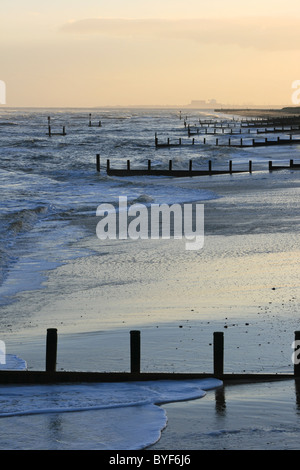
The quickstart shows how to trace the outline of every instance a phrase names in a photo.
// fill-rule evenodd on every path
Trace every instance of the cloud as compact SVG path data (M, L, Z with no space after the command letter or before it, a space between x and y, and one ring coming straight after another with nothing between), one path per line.
M299 22L291 18L282 18L253 17L249 18L215 19L191 19L179 20L157 19L135 19L113 18L93 18L67 22L60 28L61 32L72 34L98 35L113 37L173 39L193 41L202 44L235 45L244 48L253 48L259 50L279 51L298 50L300 46L300 37Z

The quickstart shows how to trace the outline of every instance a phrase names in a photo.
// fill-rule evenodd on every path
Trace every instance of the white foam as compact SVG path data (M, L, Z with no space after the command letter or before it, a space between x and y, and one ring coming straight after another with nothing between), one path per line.
M110 383L42 385L21 385L15 386L5 385L0 388L0 417L5 420L5 426L11 423L10 419L20 419L20 424L33 419L39 423L51 418L55 414L60 416L60 421L69 420L75 415L75 420L80 420L80 435L84 436L86 427L91 440L90 444L85 443L85 447L100 449L140 449L150 445L158 440L162 430L167 425L167 419L164 409L155 405L170 402L195 399L205 397L206 391L222 385L222 381L213 378L203 380L134 382L130 383ZM36 425L30 432L30 439L35 441L35 448L39 448L39 444L44 438L38 434L44 431ZM67 448L73 444L74 436L72 431L72 442L67 442L68 438L64 436L62 448ZM15 441L12 448L22 448L27 447L28 443ZM0 448L3 448L4 436L0 433ZM47 439L47 448L51 448L51 439ZM83 442L78 442L75 447L79 449ZM36 437L31 436L33 432L37 432ZM76 435L76 440L80 441L80 437Z

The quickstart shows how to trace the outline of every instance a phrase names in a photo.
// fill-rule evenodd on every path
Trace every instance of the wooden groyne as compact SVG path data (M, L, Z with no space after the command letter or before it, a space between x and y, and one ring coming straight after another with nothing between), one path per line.
M64 125L61 133L57 132L52 132L52 130L50 120L50 116L48 116L48 134L46 134L50 137L55 136L66 136L65 126Z
M182 373L147 372L147 373L141 371L141 335L139 330L134 330L130 331L130 370L127 372L95 372L73 371L56 371L57 357L57 330L52 328L47 330L46 347L46 366L44 371L19 370L0 370L0 384L40 384L63 383L80 383L119 382L165 380L187 380L208 378L215 377L225 382L234 383L249 382L249 383L284 380L291 379L300 379L300 361L294 361L294 368L293 373L286 374L278 373L231 373L229 374L224 372L224 332L214 332L213 337L213 350L212 371L205 373L190 373L186 372ZM299 343L300 335L300 331L295 331L295 344ZM294 353L295 357L297 357L298 346L295 346Z
M208 169L193 169L193 161L189 159L188 165L188 169L174 169L172 160L169 161L168 169L162 169L152 168L151 160L148 160L147 168L132 169L130 160L127 160L126 168L112 168L109 159L106 160L106 172L108 176L124 176L122 177L131 176L162 176L183 177L187 177L211 175L230 174L239 173L252 172L252 161L249 161L248 168L243 170L239 169L233 169L233 163L230 159L227 169L213 169L211 159L208 163ZM100 154L97 154L96 159L96 168L97 172L101 172Z
M281 133L287 134L292 133L296 133L300 131L300 126L285 126L254 128L249 127L246 129L241 128L237 129L232 127L223 127L219 128L215 127L213 128L209 127L201 128L197 128L196 126L192 127L189 124L187 128L188 133L188 137L202 135L235 135L248 133L249 134L258 134Z
M89 117L89 122L88 126L91 127L102 127L101 119L97 124L93 124L92 121L92 116L90 112Z
M216 139L215 145L225 147L236 147L240 148L259 147L274 146L291 145L300 145L300 139L295 139L291 134L288 138L282 138L278 136L276 140L270 139L266 137L265 139L261 140L254 139L249 140L241 138L239 141L235 142L230 139L226 142L220 144L218 139Z
M291 158L290 163L288 166L284 165L274 165L272 161L269 161L269 171L279 170L292 169L300 169L300 164L293 163L295 162Z
M183 177L232 174L237 173L253 173L253 163L250 159L247 169L233 169L233 164L232 160L229 160L228 167L227 169L213 169L211 160L208 161L208 169L193 169L193 161L189 160L188 165L188 169L174 169L172 160L169 160L168 169L162 169L152 168L151 160L148 160L147 168L132 169L130 160L127 159L126 168L112 168L109 159L106 160L106 172L108 176L119 176L123 177L134 176L160 176ZM290 160L289 165L274 165L272 161L269 161L268 166L269 171L289 169L292 170L296 170L300 169L300 164L294 163L294 160ZM101 173L101 165L100 154L96 154L96 168L97 172Z
M48 126L48 135L49 137L56 136L65 136L67 135L65 130L65 126L64 125L61 133L57 132L52 132L51 127L52 126Z
M300 145L300 138L294 138L291 133L288 138L278 136L276 140L266 137L263 139L257 139L253 138L249 140L249 138L241 138L238 140L233 140L229 138L225 141L217 138L213 141L205 138L201 141L196 142L194 138L190 141L184 141L180 138L176 141L172 141L168 137L166 142L160 143L159 144L157 136L155 136L155 149L178 147L196 145L213 145L223 147L236 147L240 148L259 147L271 146L294 145ZM215 131L210 135L216 135Z

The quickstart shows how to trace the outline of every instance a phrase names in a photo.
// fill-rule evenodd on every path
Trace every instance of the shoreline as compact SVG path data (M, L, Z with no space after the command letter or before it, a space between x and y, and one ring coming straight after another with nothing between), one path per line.
M193 450L197 451L210 450L216 451L223 450L299 450L299 390L293 382L276 383L227 385L216 390L207 392L206 396L198 400L181 403L171 403L163 406L168 418L168 424L161 434L161 439L147 449L151 451L167 450Z

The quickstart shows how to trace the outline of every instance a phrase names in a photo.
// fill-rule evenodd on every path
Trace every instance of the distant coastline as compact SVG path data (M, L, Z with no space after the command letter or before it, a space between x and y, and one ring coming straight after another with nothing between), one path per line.
M237 114L241 116L250 117L281 117L295 115L300 115L300 106L295 106L293 107L285 107L277 109L273 108L266 109L260 108L256 109L248 108L221 108L213 110L216 112L220 112L228 114Z

